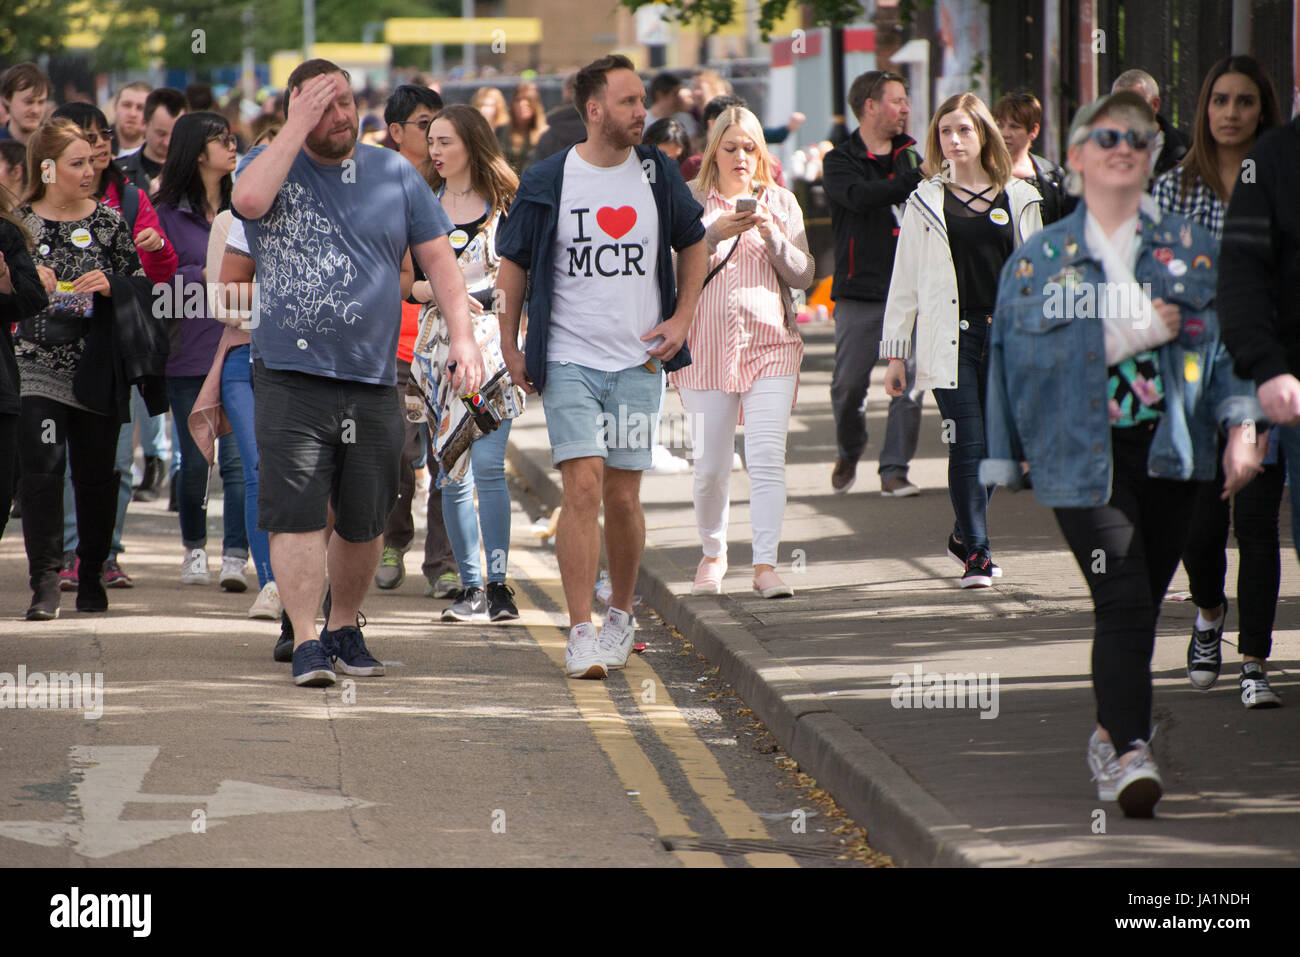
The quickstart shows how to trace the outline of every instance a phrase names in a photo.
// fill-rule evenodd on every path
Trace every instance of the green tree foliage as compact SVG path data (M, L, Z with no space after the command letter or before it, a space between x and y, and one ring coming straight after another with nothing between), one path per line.
M58 52L69 27L64 12L65 0L16 0L13 4L6 2L0 17L0 66L31 59L41 54Z
M732 0L621 0L622 5L632 10L659 3L666 7L664 19L692 26L711 34L721 27L731 24L735 18L735 7ZM844 26L861 18L864 6L857 0L814 0L802 4L795 0L760 0L758 23L762 38L767 41L778 20L782 18L791 6L806 6L811 8L816 25Z

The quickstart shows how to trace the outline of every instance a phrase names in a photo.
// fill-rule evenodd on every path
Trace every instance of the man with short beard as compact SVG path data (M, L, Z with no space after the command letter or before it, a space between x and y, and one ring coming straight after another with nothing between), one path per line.
M496 287L505 295L500 321L502 353L514 383L542 395L553 459L562 474L563 498L557 533L557 552L571 627L566 653L566 675L575 678L605 678L610 670L624 667L633 644L632 600L645 534L639 491L642 470L650 469L664 374L691 362L685 343L706 271L707 253L701 206L692 197L674 163L655 147L640 146L646 115L644 86L627 57L612 54L581 69L574 80L574 102L586 125L588 139L527 169L496 244L501 260ZM591 606L601 547L598 515L603 500L606 519L605 539L612 590L607 617L599 638L591 621ZM529 272L527 358L517 348L519 321ZM675 278L672 252L677 251L680 276Z
M143 144L140 149L123 157L117 164L129 179L145 192L151 194L157 187L156 179L160 173L168 153L171 133L177 119L190 109L182 91L164 87L151 91L146 98L144 108L145 127Z
M139 80L126 85L119 90L114 102L113 153L115 159L135 152L143 146L145 137L145 106L147 98L151 91L150 85Z
M269 533L274 574L294 632L293 675L298 686L333 685L336 668L354 676L381 676L385 669L364 644L358 611L379 562L384 525L396 499L403 421L395 386L400 314L400 268L407 248L429 277L449 326L454 386L462 396L476 393L484 376L482 359L471 329L465 284L446 235L453 227L413 165L393 151L357 143L358 115L346 73L330 61L313 58L290 74L286 124L271 145L251 149L241 164L231 200L235 212L245 223L259 284L259 322L251 332L256 436L260 452L259 525ZM331 606L319 640L314 637L315 615L328 564ZM333 535L327 527L333 507Z

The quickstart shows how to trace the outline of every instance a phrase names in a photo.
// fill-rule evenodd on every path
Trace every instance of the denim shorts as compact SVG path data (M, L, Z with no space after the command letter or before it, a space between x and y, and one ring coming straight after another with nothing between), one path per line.
M267 369L259 359L253 369L255 432L259 453L258 525L268 533L303 533L326 528L328 502L335 510L335 531L345 542L364 543L380 537L397 497L400 459L405 433L404 417L394 387L345 381L296 372Z
M545 387L542 396L554 465L576 458L601 457L609 467L632 471L643 471L651 468L653 439L657 432L662 392L662 369L658 360L651 360L656 371L639 366L613 372L606 372L567 362L548 362Z

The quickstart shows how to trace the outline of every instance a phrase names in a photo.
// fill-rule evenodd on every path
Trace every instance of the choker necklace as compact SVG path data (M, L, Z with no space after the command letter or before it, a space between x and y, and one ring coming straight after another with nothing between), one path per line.
M473 186L462 192L451 189L448 185L444 183L447 192L448 192L455 197L463 198L469 195L473 192Z

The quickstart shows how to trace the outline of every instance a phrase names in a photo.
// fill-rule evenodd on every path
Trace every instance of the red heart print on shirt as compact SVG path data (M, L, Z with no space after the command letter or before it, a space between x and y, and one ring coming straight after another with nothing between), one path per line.
M597 213L597 222L601 229L616 240L621 238L636 224L637 218L636 210L631 206L624 206L616 209L612 207L601 207Z

